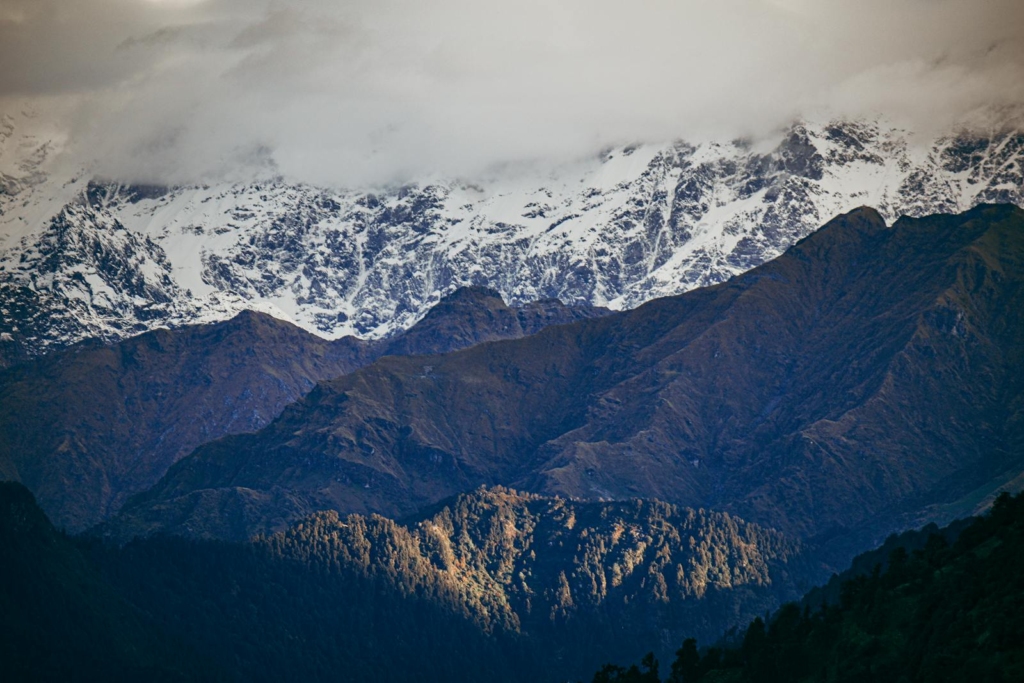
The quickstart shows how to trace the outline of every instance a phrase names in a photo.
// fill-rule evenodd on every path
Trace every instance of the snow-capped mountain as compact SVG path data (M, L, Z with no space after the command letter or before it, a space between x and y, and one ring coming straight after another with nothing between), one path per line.
M29 115L3 116L0 134L0 339L34 353L89 337L117 339L156 327L227 318L243 308L263 310L325 336L383 337L410 326L444 295L463 284L488 285L513 304L548 298L620 309L723 280L772 258L834 216L863 204L877 207L886 218L965 210L981 202L1024 203L1024 129L996 115L987 126L954 131L928 139L881 121L797 122L771 145L742 141L628 146L558 168L505 170L474 182L438 181L358 192L291 184L279 178L257 183L168 188L105 183L59 167L61 141L48 138Z

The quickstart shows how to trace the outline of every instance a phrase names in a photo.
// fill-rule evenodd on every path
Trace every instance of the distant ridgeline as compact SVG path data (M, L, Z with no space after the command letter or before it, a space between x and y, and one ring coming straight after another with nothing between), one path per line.
M722 644L700 651L694 638L684 641L664 680L670 683L727 683L839 681L861 682L1024 681L1024 493L1013 497L1002 493L989 514L968 524L959 523L930 534L922 547L916 533L893 539L885 568L878 562L869 573L852 572L832 580L840 588L837 600L814 603L814 598L824 599L826 593L815 591L802 604L787 603L766 621L758 617L740 634L733 632ZM594 683L659 683L661 673L654 655L648 655L638 667L607 665L593 677ZM909 552L901 540L920 547Z

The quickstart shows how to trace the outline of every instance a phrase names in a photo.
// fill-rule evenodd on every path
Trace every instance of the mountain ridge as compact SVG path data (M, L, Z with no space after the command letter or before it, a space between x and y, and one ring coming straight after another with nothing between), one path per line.
M744 141L627 146L563 167L481 179L478 183L438 181L360 192L293 185L279 178L249 184L170 188L122 185L90 180L87 171L60 169L58 154L37 138L30 146L23 177L0 196L0 336L0 346L17 345L10 353L37 354L90 336L116 340L155 327L228 318L241 308L259 309L326 336L387 337L411 326L447 293L467 283L493 287L512 305L548 298L626 310L648 300L723 281L772 258L833 216L863 204L877 205L886 219L963 211L985 201L1024 204L1024 135L1013 116L994 116L987 125L954 129L928 140L883 121L798 122L784 132L773 148L759 149Z
M116 513L127 497L153 485L170 465L205 442L224 435L252 431L269 423L282 409L314 387L316 381L342 375L386 355L448 351L483 341L527 335L549 325L605 314L605 310L547 302L510 308L491 290L464 287L441 301L418 325L388 340L366 341L348 337L331 342L263 313L242 311L229 321L153 331L112 345L85 343L0 372L0 477L21 481L30 487L55 523L77 532Z
M900 220L889 228L876 211L860 210L836 219L777 259L723 284L646 304L632 311L546 330L523 340L488 343L452 354L422 358L388 358L317 388L259 433L213 442L175 465L158 485L130 502L103 532L123 537L155 531L209 528L221 505L245 511L212 534L233 539L274 529L303 510L332 509L399 516L477 484L510 484L533 491L585 498L653 497L688 505L721 508L798 537L846 536L846 557L879 539L849 540L857 522L898 516L900 501L952 502L967 492L939 494L941 481L975 469L1019 470L1021 367L1024 211L1006 206L982 206L963 215Z

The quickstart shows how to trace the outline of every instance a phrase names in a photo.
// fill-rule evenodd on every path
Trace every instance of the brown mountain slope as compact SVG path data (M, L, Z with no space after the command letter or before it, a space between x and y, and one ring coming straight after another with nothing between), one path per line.
M518 337L553 323L562 323L604 313L603 309L571 308L554 301L512 309L490 290L467 287L442 300L424 321L397 338L374 343L347 337L332 343L264 314L246 312L227 322L151 332L110 346L82 345L0 373L0 477L25 483L57 525L80 531L116 512L128 497L153 485L173 463L204 443L225 435L254 431L268 424L286 405L302 397L318 381L348 373L385 354L445 351L492 339Z
M457 290L430 309L425 317L407 331L383 343L380 355L414 355L443 353L468 347L482 342L518 338L535 334L549 325L562 324L605 315L611 311L598 307L580 306L568 307L556 299L538 301L519 307L508 307L497 291L484 287L464 287Z
M57 525L77 530L96 523L120 507L126 498L156 482L171 464L204 442L228 434L254 430L268 423L284 406L305 394L318 381L358 368L363 350L359 342L333 344L289 324L258 313L243 313L230 321L209 325L156 331L110 346L81 346L15 367L0 377L0 475L26 484Z
M483 344L460 352L426 358L386 358L347 376L322 384L260 432L211 442L175 466L152 490L132 501L108 532L122 537L162 529L233 538L277 528L296 516L318 508L402 514L481 483L514 483L536 491L590 498L655 497L681 504L719 507L804 537L874 518L961 499L1024 467L1021 439L1024 384L1024 213L1014 207L984 206L960 216L902 219L889 229L876 212L865 208L836 219L776 260L721 285L650 303L633 311L559 327L516 341Z

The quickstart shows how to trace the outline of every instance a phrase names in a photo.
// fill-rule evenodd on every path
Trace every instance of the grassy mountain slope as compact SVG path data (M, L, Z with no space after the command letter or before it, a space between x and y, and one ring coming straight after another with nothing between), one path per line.
M171 465L203 442L226 434L256 430L270 421L289 403L304 395L317 381L358 368L362 352L358 344L332 343L269 316L246 312L225 323L151 332L111 346L88 345L72 348L8 370L0 377L0 476L27 484L58 525L75 531L88 527L116 511L128 496L155 483Z
M331 342L264 314L245 312L227 322L155 331L109 346L85 344L0 373L0 478L22 481L31 489L57 525L73 530L85 529L115 513L129 496L152 486L172 464L200 445L221 436L258 430L277 416L286 405L302 397L319 381L348 373L384 355L447 351L483 341L524 336L547 326L605 313L600 309L566 307L557 302L543 302L510 309L492 290L465 287L440 302L423 321L402 335L389 340L366 342L349 337Z

